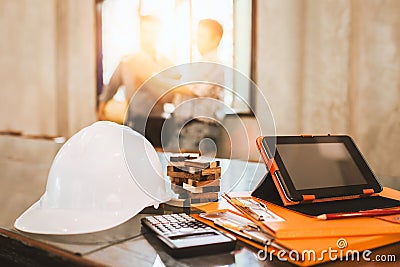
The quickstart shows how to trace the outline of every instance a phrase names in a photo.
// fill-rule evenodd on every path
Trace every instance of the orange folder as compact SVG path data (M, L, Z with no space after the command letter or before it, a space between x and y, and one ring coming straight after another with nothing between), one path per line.
M269 210L286 220L281 222L268 222L266 227L275 238L273 242L286 249L284 253L271 246L264 246L239 236L236 238L260 250L266 250L276 256L281 253L281 258L300 266L309 266L335 260L330 258L329 250L338 251L332 255L338 259L348 256L351 260L351 254L358 253L360 258L363 250L372 249L400 241L400 224L387 221L376 218L352 218L336 220L320 220L314 217L304 215L264 201ZM233 209L233 207L222 201L196 207L204 212L212 212L228 208ZM400 199L400 192L389 188L385 188L380 195L390 198ZM226 231L207 220L196 215L192 215L197 219L222 231ZM294 251L293 255L300 255L300 259L294 259L289 256L289 251ZM277 261L280 260L276 257L272 260ZM306 255L302 259L302 254ZM344 242L345 246L341 246Z
M281 239L277 238L274 242L285 249L283 251L272 246L264 246L239 236L236 236L239 240L259 250L256 254L260 256L260 261L274 261L287 261L295 264L299 266L310 266L340 259L346 260L346 256L350 260L358 256L362 261L362 252L368 249L373 249L400 241L400 234L394 235L382 235L364 236L358 237L354 236L350 237L325 237L301 239ZM196 219L205 223L223 232L229 233L229 232L215 225L209 220L202 218L197 215L191 215ZM266 250L275 256L272 258L268 255L264 255L265 251ZM328 254L330 250L332 254ZM279 258L277 257L279 252Z

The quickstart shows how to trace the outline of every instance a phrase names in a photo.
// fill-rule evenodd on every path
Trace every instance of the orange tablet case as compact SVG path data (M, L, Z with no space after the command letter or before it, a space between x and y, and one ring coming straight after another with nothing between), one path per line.
M279 169L273 157L271 160L267 155L264 149L262 144L263 136L261 136L256 139L256 145L270 173L276 188L278 191L282 201L285 206L292 205L296 205L302 203L311 203L322 202L342 200L359 198L365 196L375 196L379 194L374 193L374 189L364 190L363 195L356 195L337 197L316 199L314 195L303 195L303 201L293 201L288 198L287 197L283 188L279 180L276 176L275 172L279 170Z

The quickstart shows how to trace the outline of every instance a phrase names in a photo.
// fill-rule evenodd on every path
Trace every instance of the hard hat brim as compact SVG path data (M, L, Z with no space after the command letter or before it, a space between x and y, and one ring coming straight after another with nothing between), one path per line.
M129 210L126 210L122 212L100 211L91 210L89 211L85 211L74 209L41 208L39 200L21 215L15 222L14 227L21 231L35 234L58 235L86 234L106 230L115 227L127 221L139 213L142 209L133 207ZM155 203L146 203L145 207Z

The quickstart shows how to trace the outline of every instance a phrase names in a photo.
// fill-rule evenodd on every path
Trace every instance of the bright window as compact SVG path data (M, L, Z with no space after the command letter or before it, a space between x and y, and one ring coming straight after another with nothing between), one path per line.
M180 64L201 60L200 55L196 46L196 30L198 23L201 19L209 18L217 20L223 27L224 33L218 49L218 57L222 64L235 68L250 77L251 55L251 1L236 0L118 0L105 0L102 4L102 57L103 83L107 84L116 67L123 56L136 52L139 48L139 29L140 17L146 15L157 16L162 23L161 39L157 48L159 53L167 57L175 64ZM233 85L233 89L249 103L250 93L249 86L244 85L238 86ZM235 96L231 94L226 94L225 102L233 107L242 111L245 107L235 100Z

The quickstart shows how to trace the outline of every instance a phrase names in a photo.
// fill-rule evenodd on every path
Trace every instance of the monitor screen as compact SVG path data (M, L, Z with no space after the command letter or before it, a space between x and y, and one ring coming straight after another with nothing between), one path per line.
M313 143L311 144L277 144L277 150L288 173L296 189L299 190L334 187L365 184L367 183L363 175L351 156L344 143Z

